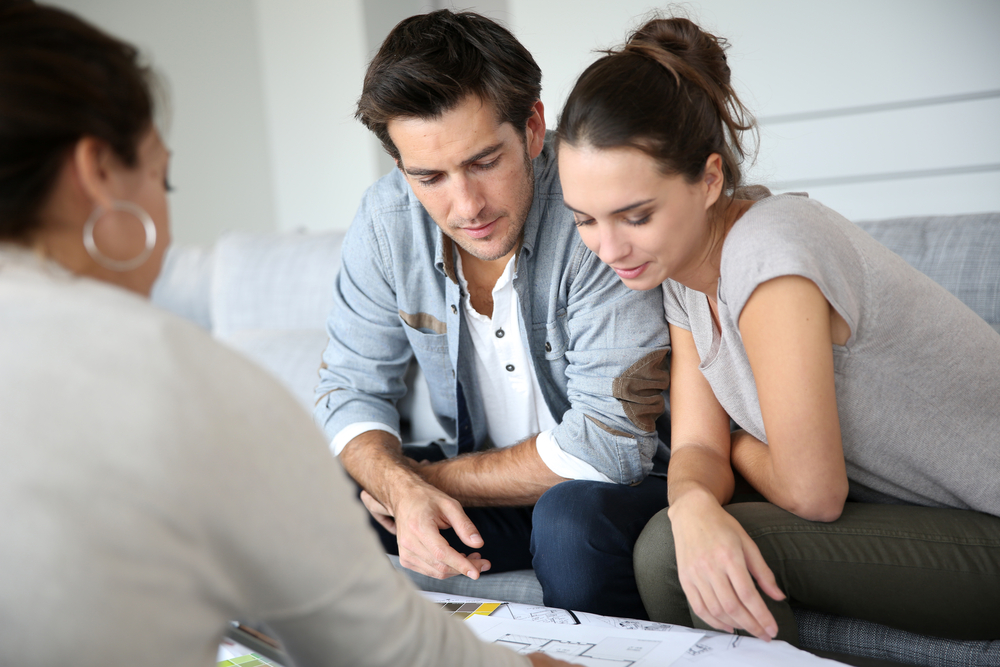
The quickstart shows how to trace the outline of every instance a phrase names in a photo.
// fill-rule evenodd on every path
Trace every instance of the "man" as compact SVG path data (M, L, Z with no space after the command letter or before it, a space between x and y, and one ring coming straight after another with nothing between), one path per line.
M660 444L653 425L663 408L668 341L659 291L632 292L582 244L561 198L553 148L546 136L539 69L530 55L507 30L480 15L444 10L403 20L390 34L369 66L356 114L395 159L399 168L370 187L344 242L315 414L343 465L363 489L361 494L390 552L398 550L402 565L437 578L534 567L548 605L622 616L645 617L632 572L632 545L647 520L666 504L666 480L648 476ZM457 441L418 448L401 448L396 401L405 393L403 374L414 356L428 382L437 419Z

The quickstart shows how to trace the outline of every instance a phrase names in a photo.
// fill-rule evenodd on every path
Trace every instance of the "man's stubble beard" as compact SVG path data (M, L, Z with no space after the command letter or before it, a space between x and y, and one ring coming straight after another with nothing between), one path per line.
M528 153L525 139L523 159L526 178L522 182L520 191L516 201L518 208L513 215L508 215L510 225L498 251L486 255L482 254L482 249L478 247L476 243L468 239L454 236L451 237L465 252L483 261L495 261L508 255L521 241L527 217L533 202L534 180L534 171L533 162Z

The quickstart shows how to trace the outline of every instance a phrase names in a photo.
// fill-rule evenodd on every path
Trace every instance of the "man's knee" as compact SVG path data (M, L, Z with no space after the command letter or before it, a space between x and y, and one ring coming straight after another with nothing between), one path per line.
M666 504L666 494L650 493L650 489L584 480L571 480L556 485L543 494L534 507L532 521L539 544L554 541L567 545L582 541L592 546L606 543L608 549L624 548L629 550L648 519ZM662 503L656 499L662 494Z
M617 485L606 483L583 480L571 480L554 485L540 497L533 510L533 525L550 524L562 530L588 526L593 523L603 521L611 505L611 498Z

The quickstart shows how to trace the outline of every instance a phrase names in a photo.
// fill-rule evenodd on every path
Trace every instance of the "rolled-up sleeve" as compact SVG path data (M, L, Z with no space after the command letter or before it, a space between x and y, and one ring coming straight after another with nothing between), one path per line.
M669 334L664 314L661 290L633 291L626 287L614 272L585 248L570 286L564 326L558 328L565 348L567 392L571 407L551 434L563 451L586 462L615 483L637 484L651 471L659 443L654 424L665 407L664 394L669 385Z

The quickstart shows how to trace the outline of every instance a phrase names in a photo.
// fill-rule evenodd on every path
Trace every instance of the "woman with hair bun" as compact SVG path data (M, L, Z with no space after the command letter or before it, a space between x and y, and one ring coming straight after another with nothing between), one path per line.
M324 437L293 398L268 375L190 323L155 308L146 300L169 240L166 193L169 155L154 125L148 71L138 63L136 50L65 12L27 2L0 2L0 436L4 457L0 479L0 665L216 665L219 642L231 619L266 623L281 639L287 652L298 665L567 665L544 655L525 656L479 641L471 632L424 601L389 564L343 471L330 455Z
M732 89L724 42L683 18L652 20L582 73L567 102L558 127L560 172L564 195L585 243L633 289L662 289L672 344L670 506L652 519L635 548L636 578L650 618L798 641L791 603L948 638L1000 639L1000 397L1000 334L953 296L835 212L801 194L771 195L764 187L741 187L742 136L755 125ZM733 497L745 479L754 492Z

